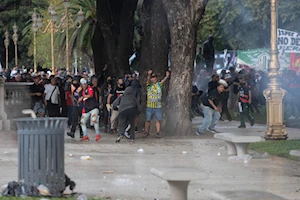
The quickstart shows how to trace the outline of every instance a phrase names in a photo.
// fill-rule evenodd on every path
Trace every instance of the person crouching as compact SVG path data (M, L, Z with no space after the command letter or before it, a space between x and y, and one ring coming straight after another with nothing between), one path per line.
M221 79L222 80L219 80L217 84L217 88L208 93L208 94L203 100L201 107L204 117L202 124L196 133L197 135L201 135L207 128L211 131L215 133L217 133L216 129L215 131L215 126L218 121L219 120L221 115L219 114L222 112L221 107L222 92L224 92L224 88L228 86L227 82Z
M135 119L136 115L140 112L140 105L137 99L134 95L133 92L133 88L130 86L125 89L124 94L124 95L117 98L113 103L113 107L114 109L118 109L119 113L118 120L118 132L119 136L116 142L120 142L120 141L124 136L125 130L127 127L129 123L130 125L130 130L129 130L131 142L135 140L135 129L134 131L135 123Z

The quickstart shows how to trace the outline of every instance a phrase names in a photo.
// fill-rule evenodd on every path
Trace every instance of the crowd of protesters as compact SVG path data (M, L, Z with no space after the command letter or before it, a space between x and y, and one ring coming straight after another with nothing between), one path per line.
M220 85L219 80L225 80L228 85L224 89L222 92L222 99L220 97L219 108L217 109L210 105L212 110L218 110L220 117L218 120L224 121L226 119L231 122L233 113L235 117L240 116L241 125L237 128L246 128L245 117L249 120L251 127L254 123L252 113L261 114L261 108L267 104L263 93L268 87L269 79L266 72L262 71L258 71L248 66L231 67L227 70L222 70L218 75L215 71L211 76L205 67L204 62L198 62L195 73L192 90L192 117L194 116L205 115L204 111L202 107L206 103L204 102L211 92L216 91L217 87ZM291 115L286 118L290 120L300 119L300 105L298 101L300 94L300 77L294 70L285 70L281 76L281 86L287 92L283 100L285 109L290 111ZM204 131L200 128L196 134L200 134ZM229 110L233 110L233 112L229 112ZM207 127L213 129L215 129L213 127ZM213 115L212 117L211 116L213 122Z
M140 111L141 99L141 84L138 76L138 72L129 72L118 78L109 75L107 65L99 76L90 76L84 72L79 76L69 76L64 69L57 70L54 75L49 71L41 71L34 73L32 69L28 70L23 65L20 70L17 66L11 70L2 72L2 77L6 78L6 82L34 82L30 87L30 95L32 98L32 108L38 117L67 117L70 130L67 134L74 139L76 130L78 127L79 137L84 141L90 141L89 137L87 133L87 128L92 127L95 129L96 137L96 142L101 140L99 121L103 123L105 133L119 133L118 142L124 137L135 140L135 131L138 131L138 118ZM266 72L256 70L247 66L232 67L223 70L219 73L206 68L205 59L201 54L201 47L196 57L197 65L195 69L192 91L191 117L198 115L206 116L204 126L197 131L197 134L201 134L206 128L216 131L214 127L218 120L232 120L232 113L236 118L239 114L240 120L240 126L237 128L246 128L245 118L248 119L250 126L254 125L253 113L260 114L262 108L266 103L263 91L267 89L269 80ZM146 120L143 137L148 137L150 122L154 117L156 121L156 137L161 138L160 128L162 117L162 94L164 82L169 78L170 72L166 71L166 75L160 82L155 74L149 69L147 80L142 80L142 84L146 84L147 91L146 114ZM300 95L300 78L295 71L290 70L282 72L282 86L287 92L284 98L284 102L285 110L291 110L291 115L287 118L290 120L300 119L300 105L298 102Z
M108 74L108 68L106 64L101 74L90 76L86 73L83 73L79 76L74 76L68 75L64 69L56 70L54 75L49 71L42 70L35 73L31 70L28 71L24 65L20 70L17 66L10 71L5 71L2 75L6 80L6 82L34 82L30 87L29 95L32 97L32 108L38 117L67 117L70 131L66 134L74 139L77 128L82 141L89 141L90 139L87 132L87 128L92 127L95 129L95 141L101 141L100 128L100 122L103 124L105 133L118 133L117 143L125 136L133 142L135 139L135 131L138 131L138 117L140 113L141 97L141 85L138 78L138 72L128 72L122 77L114 77ZM156 137L161 138L160 127L162 116L162 104L161 100L164 82L169 78L171 72L167 72L165 77L162 81L158 81L157 75L149 69L147 80L142 82L147 86L147 102L145 130L143 137L149 136L149 130L150 122L154 117L156 121Z

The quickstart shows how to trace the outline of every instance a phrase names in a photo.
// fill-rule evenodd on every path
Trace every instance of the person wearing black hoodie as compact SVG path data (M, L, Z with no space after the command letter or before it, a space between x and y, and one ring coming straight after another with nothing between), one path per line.
M116 99L113 103L113 107L114 109L118 109L119 113L118 120L118 130L119 136L116 142L120 142L120 141L124 136L125 130L127 127L129 123L130 125L130 137L131 141L135 141L135 129L134 131L135 123L135 119L136 115L141 111L140 105L137 99L134 95L133 92L133 88L130 86L125 89L124 94Z

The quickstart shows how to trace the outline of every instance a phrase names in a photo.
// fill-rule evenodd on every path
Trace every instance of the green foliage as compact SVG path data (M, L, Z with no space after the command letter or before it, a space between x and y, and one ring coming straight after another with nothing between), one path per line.
M28 48L33 38L32 35L22 35L21 33L23 29L26 25L26 23L31 17L34 8L40 8L45 9L48 5L48 0L24 0L20 1L14 0L1 0L0 9L1 14L0 17L0 35L2 35L2 39L4 39L4 34L7 29L10 34L10 38L13 33L12 26L16 22L18 29L19 40L18 41L18 53L19 65L32 65L33 61L32 57L29 57L27 53L28 52ZM12 40L10 40L9 51L9 62L11 63L10 67L14 67L14 45ZM5 66L5 48L3 42L0 42L0 50L1 60L2 66Z
M205 41L208 35L211 34L215 36L215 45L217 50L222 50L226 48L233 49L248 49L269 47L270 41L270 1L252 0L210 0L206 8L205 14L199 25L198 36L198 43L201 44ZM297 22L300 16L300 7L299 2L292 0L286 0L284 1L278 1L278 27L298 32L300 32L300 29Z
M85 18L81 25L79 29L78 25L74 24L75 26L69 28L69 38L70 52L73 52L75 48L80 51L84 52L87 56L91 57L93 56L92 43L92 38L93 38L96 26L96 8L95 1L93 0L75 0L71 1L71 6L69 10L72 16L72 21L76 22L77 13L81 7L84 14L85 12ZM59 31L56 35L56 41L55 41L59 48L60 53L65 51L66 43L66 36L65 32L61 33Z
M290 156L289 152L292 150L296 150L299 149L300 144L300 140L286 140L282 141L270 141L254 143L251 143L249 147L251 149L258 152L266 152L270 154L271 155L282 157L294 160L298 160L298 158L293 156Z

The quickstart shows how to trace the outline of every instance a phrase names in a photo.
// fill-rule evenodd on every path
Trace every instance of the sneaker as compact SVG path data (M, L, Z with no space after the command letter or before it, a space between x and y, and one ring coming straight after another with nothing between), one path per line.
M219 120L221 121L225 121L221 116Z
M254 119L250 120L250 125L253 126L254 124Z
M143 134L143 138L145 138L149 136L149 134L150 133L146 132Z
M83 138L84 137L82 132L81 134L80 132L80 138Z
M123 138L122 134L121 136L118 137L116 141L116 143L120 143L120 142Z
M291 120L295 120L296 118L296 117L292 115L287 119Z
M245 125L242 125L238 126L238 128L246 128L246 126Z
M161 134L159 133L157 133L156 136L156 138L161 138Z
M99 135L98 133L96 136L96 141L100 141L101 137L100 133Z
M84 136L81 140L82 141L89 141L89 137L88 136Z
M134 141L136 140L131 138L130 141L132 142L136 142Z
M75 134L71 132L67 132L67 135L71 137L72 138L76 137L75 136Z
M126 130L124 134L127 139L130 139L130 136L128 132Z
M196 135L200 136L200 135L204 134L198 131L196 131Z
M73 191L76 185L77 184L73 181L71 181L69 187L70 190Z
M221 133L219 132L213 128L208 128L208 130L210 130L212 132L217 133Z

